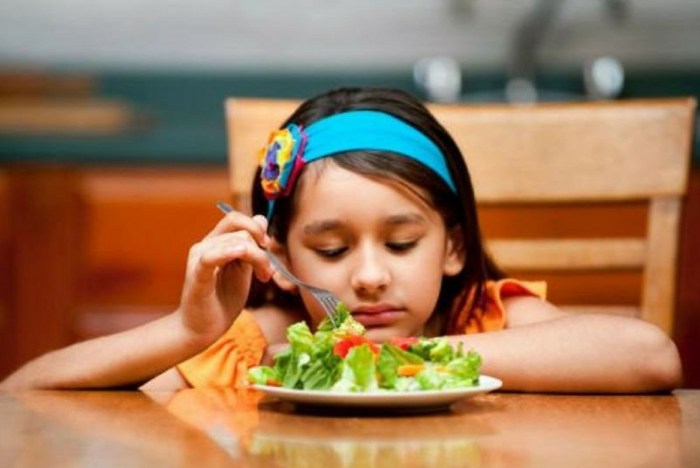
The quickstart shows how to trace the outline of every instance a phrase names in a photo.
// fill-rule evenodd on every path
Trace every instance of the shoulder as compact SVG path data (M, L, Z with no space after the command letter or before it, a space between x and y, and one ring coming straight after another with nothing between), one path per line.
M261 307L249 310L266 340L268 345L272 345L286 342L286 331L287 327L298 321L304 321L304 313L298 310L286 309L272 305L266 305Z

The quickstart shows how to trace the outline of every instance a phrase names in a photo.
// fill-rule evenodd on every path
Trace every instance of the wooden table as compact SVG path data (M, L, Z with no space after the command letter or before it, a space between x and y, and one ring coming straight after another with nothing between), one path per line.
M37 391L13 394L0 393L0 467L86 466L254 466L345 467L398 466L402 467L499 466L647 466L651 467L700 466L700 390L681 390L665 396L574 396L496 393L460 401L449 412L398 416L367 414L298 413L290 404L268 400L255 391L187 390L176 393Z

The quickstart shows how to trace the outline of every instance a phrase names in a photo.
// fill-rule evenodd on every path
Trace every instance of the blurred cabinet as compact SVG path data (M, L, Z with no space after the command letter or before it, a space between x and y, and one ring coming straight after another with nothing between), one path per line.
M84 339L129 328L171 311L178 305L188 248L204 236L221 216L213 202L227 196L226 168L174 167L127 168L39 166L20 165L0 169L0 215L4 221L0 226L0 339L0 377L5 375L22 363L44 352Z
M173 310L179 300L189 248L208 233L221 216L214 204L216 200L227 199L227 175L225 169L155 168L151 169L94 170L84 173L82 181L83 207L85 217L82 276L77 299L79 306L75 322L75 331L79 337L93 336L124 328Z
M78 194L76 190L79 181L77 174L63 168L36 171L26 168L4 170L4 193L6 226L3 268L3 303L8 311L2 322L2 352L3 369L12 363L20 363L36 355L39 351L62 346L70 342L69 316L74 300L73 292L76 284L78 268L81 230Z

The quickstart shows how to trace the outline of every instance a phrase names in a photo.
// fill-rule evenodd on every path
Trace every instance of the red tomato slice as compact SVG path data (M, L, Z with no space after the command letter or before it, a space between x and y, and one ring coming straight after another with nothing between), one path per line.
M373 353L377 354L379 350L378 346L373 343L367 338L363 336L355 335L350 335L335 344L333 348L333 353L343 359L346 357L351 348L364 344L368 344Z

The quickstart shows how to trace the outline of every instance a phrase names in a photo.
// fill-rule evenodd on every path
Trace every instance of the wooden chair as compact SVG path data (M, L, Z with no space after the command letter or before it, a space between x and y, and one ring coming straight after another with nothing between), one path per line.
M432 111L454 137L466 158L475 187L481 218L491 251L499 265L513 277L548 279L552 299L556 298L557 276L575 275L567 287L572 290L568 298L559 295L558 305L578 311L607 312L638 316L654 323L670 334L673 330L679 219L689 171L695 103L693 99L657 99L596 103L568 103L521 106L501 105L429 105ZM230 188L234 205L245 211L249 206L249 192L257 161L257 152L268 136L298 105L298 101L230 98L226 103L229 143ZM621 294L630 304L620 304L619 294L612 301L615 305L601 304L595 289L589 286L588 277L602 272L601 282L612 290L636 288L631 301L628 293ZM625 280L627 273L636 271L636 280ZM572 232L573 228L583 228L583 235ZM602 234L595 232L595 227L604 227Z

